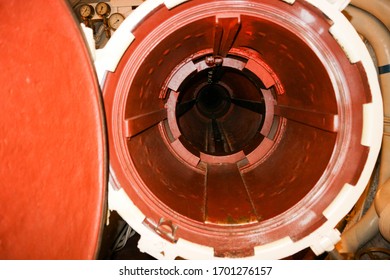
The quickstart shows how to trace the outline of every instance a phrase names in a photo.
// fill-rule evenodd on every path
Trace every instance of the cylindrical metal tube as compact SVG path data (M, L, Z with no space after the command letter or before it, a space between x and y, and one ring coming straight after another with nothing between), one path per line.
M120 213L142 236L138 247L157 258L210 258L233 257L258 258L283 258L309 246L318 254L332 249L339 237L334 227L353 206L368 182L379 151L382 128L370 124L383 121L382 107L375 69L367 50L354 29L335 7L323 1L228 1L193 0L189 1L147 1L128 17L111 39L111 44L97 54L96 66L104 94L110 139L111 173L110 207Z
M387 0L373 0L369 1L361 0L351 0L351 4L368 12L375 16L377 18L390 30L390 19L388 15L390 14L390 6Z
M388 29L376 18L367 12L352 6L348 6L345 11L350 21L361 35L370 42L374 49L376 57L378 61L378 66L390 65L390 34ZM385 197L381 196L373 203L370 208L360 221L347 230L342 234L339 246L339 251L342 252L354 253L362 246L375 236L379 229L380 222L382 229L387 222L386 214L381 223L379 220L379 213L375 207L378 202L382 205L386 202ZM384 130L385 131L382 146L378 192L380 193L383 185L385 185L390 176L389 151L390 153L388 126L386 121L390 112L389 93L390 77L390 73L381 73L379 77L384 104L384 113L385 117ZM380 206L382 212L384 207ZM387 230L383 229L384 233Z

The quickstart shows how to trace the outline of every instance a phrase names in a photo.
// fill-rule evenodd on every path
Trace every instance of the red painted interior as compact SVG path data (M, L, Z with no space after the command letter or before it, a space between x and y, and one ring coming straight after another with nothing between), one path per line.
M327 221L321 214L346 183L353 183L367 156L367 148L360 145L362 125L362 104L368 102L366 77L359 64L351 64L341 48L328 31L331 23L320 11L303 1L297 1L292 5L275 0L217 1L196 0L186 2L170 10L163 5L158 7L133 30L135 39L123 56L116 71L107 76L104 91L111 151L110 156L116 185L123 188L146 217L145 224L156 224L162 218L176 226L175 237L213 247L217 256L245 256L253 254L254 247L288 236L297 241ZM214 151L208 149L209 141L215 141L220 131L230 140L219 141L220 147ZM210 83L218 85L211 88L217 99L207 101L203 91ZM211 126L214 116L222 129L218 130ZM263 103L264 108L259 110L257 103ZM232 150L223 149L231 144ZM208 129L213 131L209 138ZM210 64L216 72L211 71Z

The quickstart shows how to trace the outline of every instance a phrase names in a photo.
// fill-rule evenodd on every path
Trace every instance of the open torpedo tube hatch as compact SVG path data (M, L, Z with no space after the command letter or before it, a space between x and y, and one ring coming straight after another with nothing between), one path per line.
M318 0L266 0L220 1L198 0L154 0L145 2L126 19L103 49L96 51L95 65L104 97L107 122L110 162L109 208L118 212L127 223L140 234L139 249L159 259L266 258L283 258L309 247L317 254L331 250L341 235L334 227L352 208L363 191L372 173L381 146L383 115L380 91L374 66L366 48L354 29L335 4Z

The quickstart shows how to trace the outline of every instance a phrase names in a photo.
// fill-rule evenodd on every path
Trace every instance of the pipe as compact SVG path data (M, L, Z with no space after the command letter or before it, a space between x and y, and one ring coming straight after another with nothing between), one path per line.
M346 230L342 233L340 242L338 243L336 247L339 252L343 254L350 253L354 253L363 245L373 238L378 232L379 224L379 219L375 207L371 206L362 218L355 224L350 228Z
M379 229L382 235L386 240L390 242L390 187L390 180L388 180L381 188L377 193L374 201L375 209L379 217Z
M390 30L390 5L388 0L352 0L351 3L353 5L372 14L376 17Z
M360 34L370 42L374 49L378 62L379 66L389 65L390 61L390 33L382 23L378 19L366 12L358 8L349 5L345 10L350 21ZM373 238L378 231L379 224L383 224L381 227L386 235L384 220L388 222L388 218L384 218L380 221L376 210L373 204L359 222L348 229L341 235L341 240L338 245L339 251L343 253L350 252L354 253L358 248L366 243ZM382 186L390 176L390 141L388 131L388 127L385 120L385 132L383 140L378 192L380 193ZM390 115L390 74L386 73L379 76L384 103L384 109L385 119ZM382 202L385 199L380 196ZM383 205L380 210L384 210Z
M390 64L390 32L379 20L370 14L358 8L349 5L344 11L350 16L350 21L360 34L369 41L373 47L378 63L379 68L382 69L387 68ZM379 78L383 101L384 103L385 127L385 135L382 150L381 165L379 181L379 185L384 184L390 176L390 158L388 145L390 128L388 120L390 117L390 71L384 71L383 73L379 72Z
M379 68L385 68L390 65L390 34L388 29L376 18L370 14L358 8L349 5L344 11L352 24L361 35L370 42L373 47L378 63ZM384 105L384 114L386 118L390 118L390 72L379 74L380 83ZM387 174L384 169L380 173L381 174L379 181L380 186L390 177L390 164L388 169L386 166ZM383 160L389 160L390 156L382 157ZM389 130L385 130L385 132L389 132Z
M389 180L381 186L376 195L372 205L360 221L347 230L341 235L341 239L337 247L340 253L354 253L363 245L373 238L377 233L379 228L382 235L386 240L390 241L390 207L389 203L390 199L390 180Z

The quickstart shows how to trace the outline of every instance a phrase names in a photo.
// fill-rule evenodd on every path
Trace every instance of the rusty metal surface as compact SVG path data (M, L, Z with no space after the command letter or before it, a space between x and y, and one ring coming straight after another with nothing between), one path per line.
M24 1L10 0L0 4L3 16L0 26L0 70L1 98L0 111L0 259L94 259L98 250L106 195L107 162L102 108L97 83L89 54L79 28L66 1Z
M328 32L331 24L320 11L303 1L297 1L292 5L274 0L218 1L195 0L186 2L169 11L162 5L132 31L136 39L125 53L115 73L107 74L104 90L111 150L111 162L117 186L122 187L149 220L158 222L162 217L175 227L175 237L215 248L215 256L247 256L253 254L253 248L288 236L298 241L327 220L321 215L346 183L354 183L367 157L367 149L359 143L362 132L362 104L369 101L366 78L360 64L350 64L341 48ZM207 131L214 121L211 112L202 113L192 102L204 85L217 82L229 92L230 98L238 100L229 109L216 112L226 121L227 133L236 134L235 155L225 151L214 155L205 148L216 133L211 138ZM123 126L130 130L128 119L140 119L165 109L169 112L153 119L154 127L145 119L143 131L130 139L123 130ZM192 94L183 95L184 84ZM258 103L264 103L265 110L259 110ZM227 75L217 78L225 68ZM254 83L255 90L248 85L248 80ZM264 117L254 128L247 129ZM242 145L248 136L250 144ZM177 99L179 106L173 107Z

